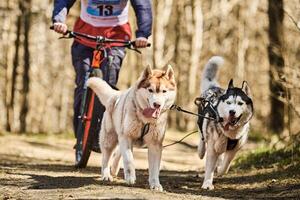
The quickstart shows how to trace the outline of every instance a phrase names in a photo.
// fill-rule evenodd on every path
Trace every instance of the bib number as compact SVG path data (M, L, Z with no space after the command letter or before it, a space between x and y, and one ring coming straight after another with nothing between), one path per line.
M86 12L91 15L93 16L106 17L116 16L120 15L127 4L127 1L123 0L88 0L88 3L86 8Z
M97 7L99 12L99 16L112 16L113 14L113 6L111 5L98 5Z

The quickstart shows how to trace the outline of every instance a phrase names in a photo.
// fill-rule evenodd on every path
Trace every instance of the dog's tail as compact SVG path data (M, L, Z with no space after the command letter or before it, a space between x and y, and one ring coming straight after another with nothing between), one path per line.
M218 56L212 56L205 66L202 76L201 85L201 94L209 88L219 86L219 85L216 79L217 78L217 74L219 67L223 65L224 61L224 60L222 57Z
M95 77L94 77L87 79L87 86L91 88L96 94L103 105L107 108L111 105L111 100L116 98L120 92L116 90L115 90L106 82L103 79Z

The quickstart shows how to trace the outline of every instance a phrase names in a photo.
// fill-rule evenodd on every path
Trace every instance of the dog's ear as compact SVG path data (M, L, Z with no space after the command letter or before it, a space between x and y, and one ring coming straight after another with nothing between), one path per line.
M228 85L228 89L234 88L233 81L233 79L231 79Z
M174 71L171 65L169 63L169 66L168 64L166 68L165 66L165 76L170 80L174 80L175 78Z
M142 73L142 74L139 79L138 82L138 86L136 87L141 88L141 87L145 88L149 86L149 81L148 81L150 76L152 76L153 72L152 73L152 69L150 65L147 65L147 66Z
M152 69L150 65L147 65L143 72L142 79L147 79L148 77L152 75Z
M249 87L247 82L245 81L243 81L242 86L241 88L244 93L248 96L251 96L251 92L250 87Z

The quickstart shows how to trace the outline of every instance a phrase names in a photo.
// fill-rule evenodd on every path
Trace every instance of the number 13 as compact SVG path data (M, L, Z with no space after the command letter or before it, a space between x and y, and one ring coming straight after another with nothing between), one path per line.
M99 16L111 16L113 13L113 6L111 5L100 5L96 7L99 9Z

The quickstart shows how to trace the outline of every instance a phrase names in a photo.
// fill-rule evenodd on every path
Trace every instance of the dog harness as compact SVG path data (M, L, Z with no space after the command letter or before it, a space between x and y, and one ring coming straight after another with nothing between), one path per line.
M195 100L195 103L198 107L198 114L206 116L207 114L212 118L217 119L221 119L220 118L217 111L216 110L216 106L218 105L219 97L223 95L224 91L223 89L217 87L213 87L210 89L203 95L205 97L200 97ZM239 139L231 139L227 137L227 145L226 150L233 150L237 145L239 141ZM199 116L197 122L199 129L201 133L202 141L204 141L204 135L202 127L203 127L204 118ZM215 107L211 104L213 104L216 103Z
M149 132L150 124L151 123L148 123L144 124L141 130L141 136L137 139L139 140L137 140L140 145L143 145L144 141L142 140L144 140L144 136Z
M210 106L205 106L203 110L200 105L198 108L198 113L202 115L204 115L208 114L210 117L214 118L218 117L216 115L215 109L214 111ZM231 139L227 137L227 145L226 150L233 150L237 145L239 141L239 139ZM204 118L200 117L198 117L198 121L197 122L199 129L201 131L201 135L203 142L204 140L204 135L202 127L203 125Z

